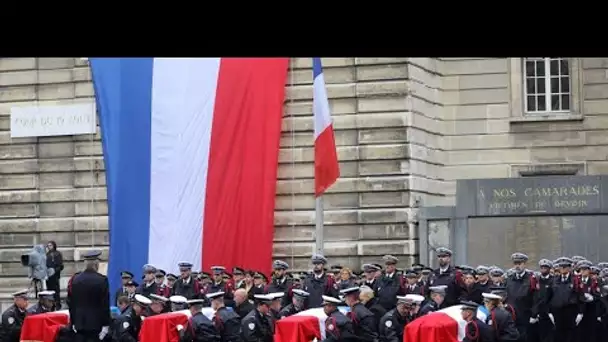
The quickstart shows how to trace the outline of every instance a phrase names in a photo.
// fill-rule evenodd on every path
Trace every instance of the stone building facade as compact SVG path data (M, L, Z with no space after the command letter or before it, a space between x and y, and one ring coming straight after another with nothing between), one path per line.
M357 268L363 263L378 260L384 254L398 255L406 266L417 260L419 253L419 211L421 207L454 205L456 200L456 179L503 178L543 174L596 175L608 171L608 58L583 58L523 60L519 58L332 58L323 60L341 167L342 178L325 194L325 251L330 262ZM81 252L92 245L103 248L107 257L108 233L104 169L99 136L84 136L10 139L10 113L12 106L39 101L69 101L94 97L87 61L77 58L1 58L0 66L0 292L27 286L26 272L19 263L19 256L33 244L53 239L60 245L66 259L66 276L74 271ZM291 60L281 144L276 200L274 257L286 260L296 269L306 269L314 247L314 228L312 108L312 75L310 59L296 58Z

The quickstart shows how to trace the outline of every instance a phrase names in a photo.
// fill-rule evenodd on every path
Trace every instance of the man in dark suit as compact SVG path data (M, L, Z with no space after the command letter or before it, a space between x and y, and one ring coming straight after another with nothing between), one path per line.
M99 266L99 258L101 251L96 250L87 252L83 256L85 263L85 270L76 276L72 281L69 296L70 303L69 310L72 327L76 334L75 341L80 342L98 341L103 340L108 333L111 320L110 309L110 299L108 278L98 272Z

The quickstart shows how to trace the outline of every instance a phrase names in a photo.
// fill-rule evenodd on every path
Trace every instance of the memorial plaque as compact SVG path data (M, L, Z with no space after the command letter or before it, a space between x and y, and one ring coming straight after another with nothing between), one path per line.
M607 187L606 178L599 176L584 176L562 177L550 176L552 177L540 177L459 181L458 191L466 193L465 197L457 193L457 207L471 213L467 216L492 216L538 214L596 213L602 212L605 206L604 183Z
M537 268L539 259L546 258L551 260L564 255L582 255L595 262L608 261L608 251L605 247L608 242L608 216L597 215L589 216L543 216L521 217L480 217L468 219L467 262L472 265L497 265L507 269L511 267L510 257L513 252L522 252L529 256L530 268Z

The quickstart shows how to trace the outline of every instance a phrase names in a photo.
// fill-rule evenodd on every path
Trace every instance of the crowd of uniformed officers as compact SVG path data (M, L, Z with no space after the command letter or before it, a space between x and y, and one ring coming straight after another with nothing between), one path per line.
M248 271L235 267L231 274L222 266L212 267L212 273L192 272L192 264L185 262L179 264L180 275L167 274L151 265L145 265L141 285L135 281L131 272L121 272L123 286L115 292L117 312L110 313L108 278L97 272L99 251L85 253L85 270L74 275L69 281L67 302L70 312L71 324L60 331L57 341L99 341L136 342L144 318L172 311L190 309L191 317L185 326L176 326L181 341L271 342L273 338L276 321L310 308L322 307L328 317L325 322L325 341L366 341L401 342L406 325L422 316L456 304L461 304L462 318L467 322L464 340L469 342L506 341L537 342L592 342L607 340L608 327L608 263L594 264L580 256L558 258L554 261L540 260L537 272L527 269L528 256L517 252L511 256L513 267L506 272L495 266L451 266L452 252L446 248L437 248L438 268L434 269L418 264L404 270L397 270L398 259L390 254L383 257L384 264L365 264L360 275L353 274L336 265L326 269L327 259L321 255L312 255L312 272L304 274L288 272L289 266L285 261L274 261L272 280L268 280L262 272ZM14 293L15 303L2 314L0 341L17 342L25 316L55 310L55 294L51 291L39 293L39 302L28 309L27 290ZM480 320L476 314L482 304L486 309L486 320ZM212 307L214 314L210 320L203 312L204 307ZM345 305L351 309L344 315L338 308Z

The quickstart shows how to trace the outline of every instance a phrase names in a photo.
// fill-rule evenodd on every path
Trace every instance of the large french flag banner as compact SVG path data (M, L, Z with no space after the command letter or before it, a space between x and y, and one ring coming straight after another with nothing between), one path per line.
M89 58L91 67L100 121L108 193L110 244L108 275L113 290L120 287L119 271L128 270L139 276L144 264L151 264L168 272L175 272L180 261L192 262L195 270L208 270L214 263L227 267L240 266L248 269L267 270L271 266L276 181L283 106L289 58Z

